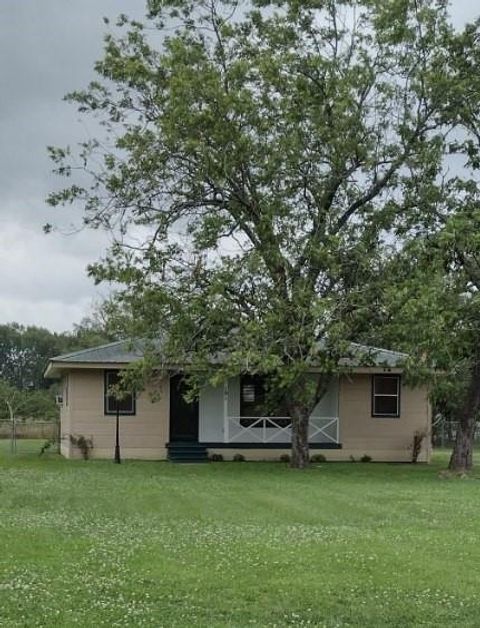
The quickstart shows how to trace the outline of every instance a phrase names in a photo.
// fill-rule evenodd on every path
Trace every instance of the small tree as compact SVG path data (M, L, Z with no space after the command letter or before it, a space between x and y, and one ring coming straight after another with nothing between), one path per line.
M397 2L340 0L335 2L253 1L241 7L234 0L150 0L148 21L158 29L163 42L158 49L145 25L120 18L125 36L107 35L104 59L95 65L100 80L69 96L85 112L99 116L107 133L102 141L88 141L81 148L78 163L70 161L70 150L49 149L61 175L71 176L78 167L91 176L91 186L78 182L50 196L50 204L83 203L85 225L116 229L117 240L103 261L89 267L95 281L113 281L125 287L118 294L118 318L124 331L152 339L145 365L182 364L190 373L192 385L215 383L247 371L265 375L270 405L285 404L292 418L292 467L308 465L308 419L332 379L347 368L339 361L370 317L368 295L375 291L380 260L394 254L389 235L412 214L413 201L422 185L434 190L445 150L440 104L432 87L445 80L445 68L438 63L450 34L443 1Z

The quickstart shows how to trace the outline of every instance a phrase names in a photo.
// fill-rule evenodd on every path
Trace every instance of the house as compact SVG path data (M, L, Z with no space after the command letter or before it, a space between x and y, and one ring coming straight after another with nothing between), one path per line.
M198 401L188 403L184 398L184 385L180 376L167 374L159 380L160 394L154 402L149 391L129 395L118 402L108 393L117 380L119 371L142 356L141 345L121 341L52 358L44 375L49 378L61 378L63 382L61 413L62 454L68 458L78 456L79 452L71 442L70 436L90 438L93 442L92 457L113 458L117 404L120 417L119 427L121 451L124 458L158 460L164 459L193 460L217 453L229 460L239 452L248 460L276 459L290 451L291 431L290 419L286 416L261 416L262 381L251 375L232 378L222 386L202 388ZM426 386L412 388L405 384L401 366L407 356L400 353L352 344L353 355L368 354L368 361L349 357L349 372L332 381L327 392L310 417L310 447L315 454L317 449L329 460L347 460L368 455L375 461L407 462L411 460L413 438L416 432L430 434L431 414ZM430 439L425 436L419 461L428 462L430 458Z

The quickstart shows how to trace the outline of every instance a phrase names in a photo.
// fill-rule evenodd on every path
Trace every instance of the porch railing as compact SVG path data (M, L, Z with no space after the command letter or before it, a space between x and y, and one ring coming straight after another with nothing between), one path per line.
M226 416L224 422L224 443L257 442L261 444L279 442L291 442L292 430L290 417L259 417L237 416ZM327 442L337 444L339 443L339 417L318 417L312 416L309 420L309 443Z

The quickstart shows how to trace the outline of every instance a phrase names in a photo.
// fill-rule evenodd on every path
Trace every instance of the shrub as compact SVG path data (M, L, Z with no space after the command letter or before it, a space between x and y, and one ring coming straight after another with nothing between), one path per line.
M41 456L49 450L55 445L57 444L57 440L56 438L53 438L46 440L41 447L39 455Z
M310 462L313 463L323 463L327 461L326 457L322 454L315 454L311 456Z
M366 454L364 454L360 459L361 462L366 463L372 462L372 457Z
M70 435L70 440L71 444L78 448L81 453L84 460L88 460L90 458L93 447L93 440L86 437L82 435Z
M245 460L245 456L237 453L237 454L234 455L233 460L233 461L238 462L244 462Z
M285 463L289 463L290 461L290 455L288 454L282 454L279 459L281 463L282 462Z
M420 455L424 438L427 436L425 431L418 430L414 432L412 447L412 463L417 463L419 455Z
M212 462L222 462L224 459L222 454L214 453L209 456L209 460Z

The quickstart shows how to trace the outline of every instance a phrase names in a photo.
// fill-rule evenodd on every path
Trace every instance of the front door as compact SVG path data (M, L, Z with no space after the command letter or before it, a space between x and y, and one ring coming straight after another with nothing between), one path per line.
M198 400L189 403L184 399L184 395L187 389L181 375L175 375L170 378L170 442L181 441L198 442L199 420L199 407Z

